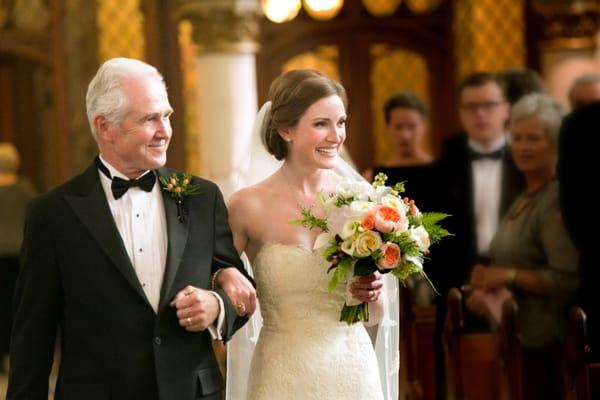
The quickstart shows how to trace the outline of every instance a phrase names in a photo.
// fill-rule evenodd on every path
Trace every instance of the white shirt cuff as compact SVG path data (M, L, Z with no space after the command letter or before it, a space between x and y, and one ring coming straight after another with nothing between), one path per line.
M225 312L224 303L220 295L213 291L209 292L216 297L219 304L219 312L217 320L213 324L208 327L208 330L213 340L222 340L222 330L223 324L225 320Z

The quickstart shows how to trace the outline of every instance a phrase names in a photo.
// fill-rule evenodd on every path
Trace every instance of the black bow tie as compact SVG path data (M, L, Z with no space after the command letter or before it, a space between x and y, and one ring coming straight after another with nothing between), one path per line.
M152 190L156 180L155 174L151 171L148 172L140 178L136 179L127 180L117 177L112 178L109 171L97 156L96 160L96 164L99 170L112 181L111 186L111 190L114 198L118 199L124 195L130 187L138 187L147 192Z
M501 148L495 151L486 153L479 152L469 148L468 155L469 153L469 159L472 161L480 160L484 159L497 160L501 160L503 156L504 152L504 148Z

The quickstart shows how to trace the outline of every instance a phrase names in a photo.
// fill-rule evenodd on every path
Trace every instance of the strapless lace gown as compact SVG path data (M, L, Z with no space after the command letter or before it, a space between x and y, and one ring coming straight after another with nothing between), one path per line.
M383 399L376 356L368 334L362 324L348 325L339 321L339 313L343 303L343 288L338 288L332 295L326 290L329 277L327 273L328 263L316 252L312 252L293 245L270 244L264 246L255 258L254 272L263 320L263 325L251 364L247 398L251 400L296 399L316 399L379 400Z

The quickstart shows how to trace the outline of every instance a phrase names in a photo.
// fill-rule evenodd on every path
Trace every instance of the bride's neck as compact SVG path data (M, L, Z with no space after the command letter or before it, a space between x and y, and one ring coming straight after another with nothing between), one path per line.
M282 177L286 180L289 185L303 194L307 196L311 196L322 190L326 185L329 171L325 169L303 167L288 161L285 161L281 168Z

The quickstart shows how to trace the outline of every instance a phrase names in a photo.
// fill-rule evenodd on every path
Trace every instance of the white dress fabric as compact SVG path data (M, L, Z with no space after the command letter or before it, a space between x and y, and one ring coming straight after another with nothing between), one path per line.
M339 286L333 294L327 292L327 283L330 277L327 273L328 264L318 252L304 249L294 245L266 244L257 255L254 264L254 274L263 320L263 324L251 363L247 392L247 400L288 399L318 399L383 400L378 366L373 345L363 324L359 323L350 326L343 322L339 322L339 314L344 301L344 289Z

